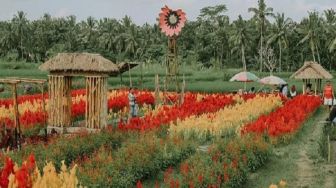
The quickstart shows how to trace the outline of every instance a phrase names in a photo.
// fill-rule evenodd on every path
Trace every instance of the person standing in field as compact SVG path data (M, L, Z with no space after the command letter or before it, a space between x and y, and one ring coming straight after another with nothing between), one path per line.
M324 88L323 93L324 105L329 106L329 111L330 111L333 104L334 95L333 88L330 82L331 81L327 81L327 83L325 87Z
M282 88L282 92L281 90L283 96L287 98L288 94L288 84L284 84Z
M255 92L255 87L251 87L251 88L248 93L250 94L254 94Z
M290 97L292 98L296 97L297 93L295 85L292 85L291 89L290 90Z
M132 87L131 89L130 87L128 96L130 111L130 117L135 117L137 116L136 101L136 97L134 93L134 89Z

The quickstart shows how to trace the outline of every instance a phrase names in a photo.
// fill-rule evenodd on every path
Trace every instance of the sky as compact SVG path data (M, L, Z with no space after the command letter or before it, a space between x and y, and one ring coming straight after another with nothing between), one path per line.
M185 11L189 20L195 20L199 14L201 8L208 6L214 6L220 4L225 4L228 9L227 15L233 20L240 14L246 19L251 17L252 13L247 12L249 7L256 7L257 3L257 0L0 0L0 20L10 20L16 12L20 10L24 11L28 19L39 19L44 13L48 13L54 17L65 17L71 15L75 15L78 20L85 20L88 16L92 16L96 18L101 18L106 17L120 19L126 15L130 16L135 23L140 25L146 23L152 24L156 22L156 18L160 12L160 8L167 5L174 9L181 8ZM266 0L267 5L274 8L274 12L284 12L286 16L291 18L296 21L300 21L303 17L307 16L308 12L315 10L322 13L324 10L332 8L336 10L336 0Z

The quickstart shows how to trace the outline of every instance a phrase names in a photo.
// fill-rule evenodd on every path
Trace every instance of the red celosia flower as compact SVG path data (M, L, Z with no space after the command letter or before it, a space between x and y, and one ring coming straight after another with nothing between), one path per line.
M224 181L225 183L229 181L229 179L230 179L228 174L226 172L224 175Z
M203 181L203 175L199 175L198 178L199 183L202 183Z
M182 175L187 176L189 172L189 168L188 163L182 163L180 167L180 172L181 170Z
M136 187L139 188L143 188L141 181L139 181L141 180L137 181Z
M313 96L301 95L296 97L292 100L286 101L284 106L271 113L267 115L260 116L255 122L248 124L242 129L242 135L250 132L261 134L267 133L270 137L277 137L288 134L292 134L296 132L300 127L308 116L318 108L321 104L321 99L317 96Z

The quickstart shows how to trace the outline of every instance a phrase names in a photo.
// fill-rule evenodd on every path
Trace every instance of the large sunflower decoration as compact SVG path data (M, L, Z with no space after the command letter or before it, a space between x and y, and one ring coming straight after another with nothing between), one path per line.
M175 11L171 10L167 5L161 9L162 11L159 15L159 24L162 32L166 34L169 37L178 36L185 24L186 20L186 14L180 9L179 9Z

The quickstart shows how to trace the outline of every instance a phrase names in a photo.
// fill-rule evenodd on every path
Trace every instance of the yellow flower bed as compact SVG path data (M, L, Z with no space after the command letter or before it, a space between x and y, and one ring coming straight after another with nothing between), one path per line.
M269 113L278 107L282 106L281 98L277 96L272 95L266 96L261 96L259 95L254 98L248 100L245 102L237 103L236 105L227 107L215 113L205 114L198 116L192 116L182 121L178 120L176 124L171 124L169 131L172 135L177 134L183 134L186 138L192 135L196 135L200 138L204 138L208 134L216 136L222 135L230 129L237 131L239 131L242 126L258 118L260 115Z
M81 187L78 180L76 173L77 169L77 165L75 165L70 169L68 169L64 163L64 161L62 161L61 172L57 173L56 169L52 163L48 162L43 169L43 173L42 175L37 167L36 167L34 172L32 173L34 174L24 174L30 176L28 179L32 180L32 184L31 187L36 188L74 188ZM16 176L13 174L10 174L8 187L11 188L18 188L19 186L18 180ZM15 165L14 169L14 173L19 169L17 165Z

